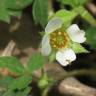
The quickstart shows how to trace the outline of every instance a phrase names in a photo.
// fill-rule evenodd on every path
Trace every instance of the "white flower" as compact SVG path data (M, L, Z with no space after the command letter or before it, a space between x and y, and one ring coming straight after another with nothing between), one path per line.
M83 43L86 39L85 36L85 32L82 30L80 30L77 24L72 24L68 29L64 31L63 29L62 31L62 27L63 23L61 19L56 17L56 18L51 19L48 23L45 29L45 34L42 40L41 49L41 53L46 56L48 56L51 52L51 51L55 49L57 53L56 54L56 59L61 65L65 66L67 65L76 59L76 56L74 52L69 46L70 41L79 43Z

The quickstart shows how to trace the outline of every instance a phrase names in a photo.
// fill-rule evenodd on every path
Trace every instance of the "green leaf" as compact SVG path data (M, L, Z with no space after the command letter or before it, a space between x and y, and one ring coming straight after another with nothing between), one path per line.
M57 0L63 4L70 5L70 6L74 6L74 0Z
M1 0L0 3L0 20L5 22L10 23L10 16L6 8L6 1L5 0Z
M29 86L28 85L32 82L32 78L29 74L29 76L25 75L17 78L12 82L11 83L8 87L10 88L8 89L14 90L16 89L20 90L25 88Z
M33 3L31 2L34 0L1 0L0 3L0 20L5 22L10 23L11 15L16 16L20 18L22 11L21 9L23 9L29 5Z
M28 87L22 91L15 93L15 96L28 96L28 95L31 90L32 89Z
M3 76L0 76L0 87L5 88L5 89L8 88L8 87L14 79L14 78L10 76L5 76L7 77Z
M22 14L22 10L8 10L9 14L13 16L15 16L19 18L20 18Z
M33 11L32 9L33 16L33 20L34 18L35 22L41 24L43 26L45 26L47 22L48 16L48 0L35 0L33 6Z
M0 96L3 96L4 92L0 92Z
M43 67L45 63L44 57L39 53L33 53L30 59L29 60L27 67L28 65L28 69L31 73L38 69Z
M73 19L78 15L74 10L70 11L63 9L58 11L57 11L54 16L54 17L58 17L61 18L65 25L68 24L68 21L69 23L72 22Z
M85 20L90 24L94 26L96 26L96 20L85 8L81 6L82 7L79 7L76 9L77 11L84 20Z
M11 90L9 90L5 92L2 96L15 96L15 92Z
M76 7L84 4L89 0L57 0L63 4L69 5L73 7Z
M81 5L82 5L88 2L90 0L78 0L78 4Z
M31 3L32 5L33 0L6 0L6 5L8 9L19 10L23 9L30 5Z
M24 70L24 68L18 59L14 57L0 57L0 68L8 68L10 72L14 73L18 75L22 74Z
M93 48L96 49L96 27L87 27L86 34L86 39L87 37L86 43L90 45L92 49Z
M28 87L23 90L15 92L14 90L8 90L4 93L2 94L4 95L0 95L1 96L28 96L28 95L31 90L32 89Z
M71 43L70 47L72 48L75 53L88 53L88 51L82 46L80 45L82 44L76 43Z

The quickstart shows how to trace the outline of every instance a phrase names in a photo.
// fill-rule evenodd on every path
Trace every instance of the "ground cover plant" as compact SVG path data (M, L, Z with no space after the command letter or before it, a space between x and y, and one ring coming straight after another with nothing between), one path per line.
M96 31L96 0L1 0L0 3L0 96L96 96Z

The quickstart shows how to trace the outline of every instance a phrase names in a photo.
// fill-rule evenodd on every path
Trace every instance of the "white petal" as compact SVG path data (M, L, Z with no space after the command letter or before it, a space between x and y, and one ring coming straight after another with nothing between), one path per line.
M82 43L85 42L86 38L85 37L85 32L82 30L79 31L75 34L70 37L72 40L73 41L78 43Z
M71 35L75 34L80 30L77 24L73 24L68 28L66 29L68 30L66 30L69 35L71 36Z
M74 61L76 58L76 56L73 50L69 48L67 48L67 49L63 51L63 56L65 56L65 59L70 61Z
M56 54L56 59L62 66L66 66L70 63L76 59L76 56L73 50L68 48L63 51L58 51Z
M80 43L82 43L86 40L85 36L85 32L84 31L79 29L79 27L75 24L72 25L66 30L69 35L69 37L70 37L72 41Z
M60 18L56 17L52 19L51 19L46 26L45 31L45 32L49 34L50 33L56 30L57 29L58 29L62 26L63 22Z
M51 51L51 47L49 42L49 38L48 35L45 35L42 40L42 42L41 47L42 45L41 50L42 55L47 56L49 55Z

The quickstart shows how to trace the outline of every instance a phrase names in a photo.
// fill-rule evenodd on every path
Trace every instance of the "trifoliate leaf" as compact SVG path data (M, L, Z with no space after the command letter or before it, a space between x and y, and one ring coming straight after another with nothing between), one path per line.
M24 71L24 67L23 66L17 58L13 57L0 57L0 68L6 68L11 72L18 75L22 74Z
M92 49L93 48L96 49L96 28L94 27L87 27L86 34L86 39L87 37L86 43L90 45Z
M0 20L5 22L10 23L10 16L7 10L6 5L6 0L1 0L0 3Z
M69 5L73 7L74 7L74 0L57 0L63 4Z
M13 16L15 16L19 18L22 16L22 10L8 10L9 14Z
M28 62L28 66L27 64L28 68L28 70L32 73L36 70L43 67L45 63L45 60L43 56L39 53L33 53Z
M28 87L22 91L18 91L20 92L15 93L15 96L28 96L30 91L31 91L31 88Z
M34 18L35 22L41 24L43 26L45 26L47 24L48 14L48 0L35 0L33 6L33 11L32 9L33 16L33 20Z
M9 89L13 90L17 89L20 90L25 88L28 87L28 86L31 82L32 81L32 77L29 75L30 76L25 75L17 78L12 82L11 83L8 87L9 87Z
M31 3L32 5L33 0L6 0L6 5L8 9L19 10L23 9L30 5Z
M9 76L0 76L0 87L5 88L5 89L8 88L8 87L14 79L13 77Z
M3 93L5 94L2 95L0 96L16 96L14 91L13 90L9 90Z
M82 5L89 1L90 0L78 0L78 5Z
M28 96L29 92L30 92L31 88L27 87L27 88L22 89L24 90L18 90L17 92L13 90L8 89L8 90L1 95L0 96Z
M79 6L84 4L89 0L57 0L63 4L69 5L73 7Z
M54 14L54 17L59 17L61 20L62 18L62 20L64 23L64 25L68 24L68 22L71 23L69 22L73 22L71 21L78 15L75 11L71 10L73 11L69 11L67 10L63 9L58 11Z
M71 43L70 47L72 48L75 53L88 53L90 51L88 51L82 46L80 45L82 44L77 43L73 43L75 42Z

